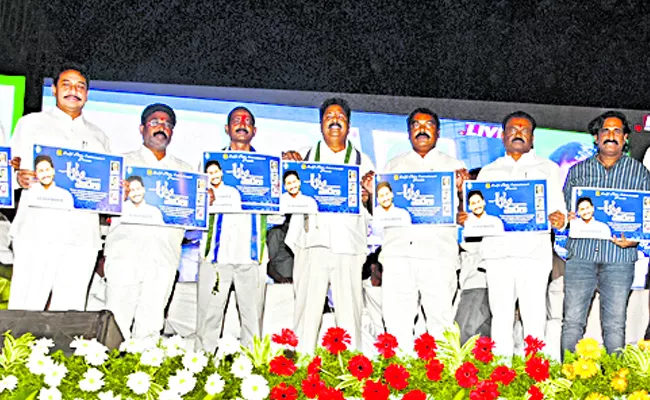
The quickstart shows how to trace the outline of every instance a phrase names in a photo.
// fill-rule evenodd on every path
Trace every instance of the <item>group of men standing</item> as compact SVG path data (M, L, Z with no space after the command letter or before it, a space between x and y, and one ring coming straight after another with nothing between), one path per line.
M295 214L290 221L285 241L295 254L293 280L295 299L294 320L301 351L312 352L317 343L325 297L331 285L337 325L350 332L352 347L360 350L362 302L361 270L368 251L367 234L373 206L368 201L359 215L331 214ZM82 310L100 245L99 215L72 211L21 206L11 229L15 257L10 304L11 309L44 310ZM426 329L436 338L454 323L453 300L457 285L456 269L459 261L458 228L451 226L417 225L385 228L380 259L384 268L382 297L385 331L396 336L402 350L413 351L415 318L421 305L426 317ZM201 241L198 290L197 345L212 353L216 349L230 289L233 285L240 315L242 344L249 345L255 335L260 335L266 282L265 249L266 215L243 213L210 213L208 227ZM478 180L546 179L548 189L549 221L553 228L565 228L576 215L566 212L572 188L580 186L650 191L650 174L640 163L623 154L630 128L624 115L613 112L602 114L588 126L599 152L571 169L563 193L559 166L533 152L535 120L523 111L509 114L503 121L503 141L507 154L482 168ZM180 228L130 224L114 217L106 238L107 306L114 314L124 336L156 337L163 328L164 310L173 287L184 231ZM512 355L515 302L519 300L525 335L544 338L546 288L551 267L552 246L550 234L526 232L483 238L477 255L486 268L492 317L492 334L499 355ZM589 304L596 288L600 290L605 344L609 352L624 346L625 312L633 275L637 244L623 237L609 240L569 239L562 349L573 350L584 331ZM11 143L18 169L15 176L27 199L34 180L33 145L39 144L110 153L109 141L105 134L81 115L88 93L88 77L77 67L66 67L54 78L53 91L57 104L52 110L28 115L19 121ZM351 109L343 99L327 99L320 108L322 139L312 147L283 153L283 159L359 165L362 189L372 197L374 168L370 159L348 141ZM470 179L464 163L437 150L441 122L433 110L418 108L407 117L407 128L412 150L389 161L382 173L455 171L458 196L462 197L463 180ZM191 171L191 166L167 153L176 123L176 115L168 105L152 104L142 111L140 129L144 145L125 156L125 164ZM245 107L237 107L229 113L225 130L231 141L224 151L256 151L251 144L257 132L254 115ZM210 205L221 186L223 172L219 165L206 164L202 172L208 173ZM468 214L459 210L457 222L463 226Z

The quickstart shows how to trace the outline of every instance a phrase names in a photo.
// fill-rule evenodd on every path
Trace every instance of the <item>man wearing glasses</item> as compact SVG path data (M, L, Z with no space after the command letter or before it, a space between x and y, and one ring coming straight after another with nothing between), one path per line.
M107 308L113 312L124 337L145 338L156 339L164 325L164 310L172 290L181 255L181 245L185 229L168 226L160 226L130 223L122 218L113 218L106 240L105 252L106 256L105 271L107 282ZM193 171L191 166L167 153L166 149L171 141L176 123L176 116L172 108L164 104L152 104L145 108L141 116L140 132L143 138L143 145L136 151L124 155L125 165L141 166L175 170ZM126 195L130 195L129 182L124 182Z
M625 346L626 315L628 299L634 276L634 266L637 259L637 242L628 239L623 235L609 239L592 239L568 238L567 243L568 254L564 279L564 315L561 344L562 354L566 350L574 351L577 343L584 334L588 311L596 288L599 290L601 308L600 312L603 331L604 344L609 354ZM650 173L641 163L626 155L627 141L628 135L631 131L626 116L621 112L609 111L602 114L589 123L588 130L593 136L598 149L597 154L573 166L569 171L564 189L565 201L570 204L573 187L590 187L614 189L646 191L650 190ZM578 217L572 212L569 217L569 224Z

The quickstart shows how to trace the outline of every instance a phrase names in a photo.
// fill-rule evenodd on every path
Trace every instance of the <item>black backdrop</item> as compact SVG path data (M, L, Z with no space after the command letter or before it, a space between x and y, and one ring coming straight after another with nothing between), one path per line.
M344 1L128 0L1 0L0 5L0 72L28 74L27 110L40 108L40 84L53 65L68 59L86 64L93 78L105 80L138 81L398 95L641 109L650 107L650 86L648 75L650 60L650 24L644 0L597 0L583 1L537 0Z

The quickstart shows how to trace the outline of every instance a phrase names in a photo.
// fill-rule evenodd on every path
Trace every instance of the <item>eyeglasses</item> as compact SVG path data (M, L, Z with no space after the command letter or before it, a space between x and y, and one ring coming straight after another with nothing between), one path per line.
M148 126L153 127L163 126L171 130L172 129L174 128L174 124L170 123L172 122L157 120L159 119L153 119L147 123Z
M599 135L600 134L607 134L608 132L612 132L617 135L623 134L623 130L620 128L602 128L598 130Z

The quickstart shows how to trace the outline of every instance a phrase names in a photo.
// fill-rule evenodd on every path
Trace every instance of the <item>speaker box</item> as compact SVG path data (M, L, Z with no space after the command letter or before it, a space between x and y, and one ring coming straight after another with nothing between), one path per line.
M10 330L13 337L19 337L28 332L32 334L38 339L42 337L53 339L55 345L51 352L62 350L66 355L70 355L75 351L69 347L75 336L87 339L96 339L111 350L119 347L123 340L122 335L112 313L106 310L97 312L64 311L48 312L13 310L0 310L0 334ZM0 340L0 349L3 345L3 340Z

